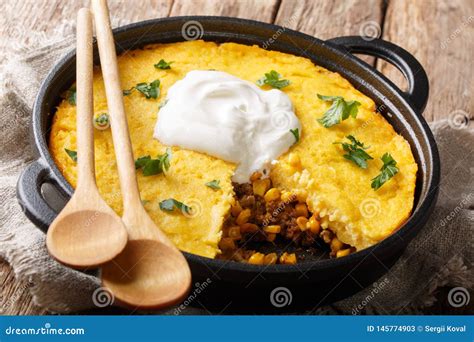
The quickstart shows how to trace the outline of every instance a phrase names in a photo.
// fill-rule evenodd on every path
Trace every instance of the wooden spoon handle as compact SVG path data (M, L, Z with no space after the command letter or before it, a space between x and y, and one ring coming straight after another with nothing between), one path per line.
M124 216L126 216L128 211L133 210L137 205L141 207L141 203L136 176L132 148L129 134L128 125L123 102L123 92L120 81L116 53L107 4L106 0L92 0L92 6L99 49L100 59L105 87L114 145L118 168L119 177L124 205Z
M79 10L77 18L77 63L76 73L77 117L77 151L78 159L77 163L78 167L78 189L88 189L92 186L96 188L95 177L93 130L92 122L93 118L93 66L92 43L92 15L88 8L83 8Z

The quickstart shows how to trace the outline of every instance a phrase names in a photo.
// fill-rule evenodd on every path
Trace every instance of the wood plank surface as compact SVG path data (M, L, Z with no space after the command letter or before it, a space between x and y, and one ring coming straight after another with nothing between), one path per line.
M32 284L23 281L19 281L15 279L14 273L10 266L4 261L0 259L0 315L37 315L46 314L47 311L33 304L32 298L29 292L29 288Z
M282 0L276 18L275 23L310 35L324 40L331 38L350 35L366 35L372 37L380 37L382 33L382 27L385 5L382 0L361 0L339 1L311 0ZM371 65L375 65L375 58L366 56L359 57Z
M384 4L382 0L360 0L338 1L312 0L282 0L275 22L276 24L288 27L295 30L303 32L321 39L327 39L339 36L350 35L358 35L362 32L367 31L372 23L376 35L380 36L384 9Z
M276 23L324 39L345 35L362 35L381 36L403 47L416 56L425 68L431 80L431 93L425 116L429 121L448 117L454 110L463 110L473 119L474 112L474 100L471 95L473 90L473 70L472 65L474 46L474 2L470 0L447 0L443 1L429 0L412 1L402 0L339 0L335 1L317 0L138 0L132 1L108 0L114 26L157 17L184 15L219 15L232 16ZM2 54L18 46L29 49L41 46L50 36L58 35L58 28L64 36L74 33L76 11L87 4L88 0L3 0L0 15L0 64ZM0 308L3 314L44 314L44 310L33 305L28 289L32 285L15 280L13 272L6 262L0 260ZM391 79L403 87L404 81L400 73L387 63L364 57L367 62L374 64ZM446 312L443 306L437 313Z
M205 0L174 0L170 16L199 15L216 15L236 17L257 20L267 22L273 22L279 0L239 0L227 1Z
M474 90L474 70L473 66L474 58L474 0L464 0L437 1L433 0L417 1L394 0L389 2L384 27L383 38L401 46L414 55L420 62L426 70L430 80L430 98L424 113L425 118L430 121L448 117L455 111L462 111L468 114L471 120L474 118L474 99L472 95ZM405 84L400 73L385 62L381 62L377 65L387 76L398 84Z

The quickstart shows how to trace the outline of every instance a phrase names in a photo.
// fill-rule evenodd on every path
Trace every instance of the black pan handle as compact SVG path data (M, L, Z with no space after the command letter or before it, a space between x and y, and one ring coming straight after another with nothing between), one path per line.
M26 168L21 174L18 180L17 187L17 196L19 203L27 217L36 225L45 232L55 218L57 214L47 203L43 197L41 191L41 186L47 182L55 182L48 167L39 159L30 164Z
M426 73L424 69L417 59L407 51L399 46L387 41L378 38L370 39L359 36L346 36L344 37L339 37L327 40L330 42L346 48L350 52L364 54L380 58L392 64L400 70L408 81L409 88L406 93L406 97L421 114L425 108L429 94L429 81Z

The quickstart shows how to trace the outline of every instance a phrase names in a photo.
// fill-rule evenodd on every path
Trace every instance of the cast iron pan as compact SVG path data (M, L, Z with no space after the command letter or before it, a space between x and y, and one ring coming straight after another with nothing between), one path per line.
M203 307L212 311L256 313L307 310L350 296L378 279L394 264L409 242L425 224L434 206L438 192L440 165L437 148L430 130L421 114L427 102L429 89L427 75L417 60L405 50L391 43L378 39L365 39L356 36L335 38L326 42L301 33L277 26L254 21L233 18L192 16L149 20L119 28L114 31L117 51L139 48L148 43L184 41L184 31L192 20L196 29L192 37L217 42L235 42L245 44L254 44L271 49L306 57L329 70L337 72L350 81L356 88L376 102L382 114L409 143L419 167L417 178L415 205L412 215L398 231L377 245L343 258L311 257L295 266L285 265L257 266L211 259L185 253L192 269L194 282L202 284L206 281L207 286L195 297L190 297L186 304ZM42 84L34 106L32 122L32 136L39 159L29 165L19 178L17 189L18 199L29 219L45 232L57 214L44 200L41 191L42 184L50 183L68 199L74 191L63 177L50 156L47 143L51 119L60 100L60 94L70 87L75 78L75 51L64 57L53 69ZM367 54L381 58L395 65L407 78L409 86L408 92L403 92L372 67L351 54L353 53ZM277 33L279 37L272 42L271 38ZM94 60L98 63L97 46Z

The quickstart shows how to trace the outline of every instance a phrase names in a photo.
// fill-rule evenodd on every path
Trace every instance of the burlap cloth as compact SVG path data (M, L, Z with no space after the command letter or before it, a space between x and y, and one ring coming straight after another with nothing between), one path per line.
M435 135L440 151L442 166L442 180L437 207L423 231L410 244L404 254L392 269L376 283L354 296L327 307L318 309L313 313L344 313L348 314L369 313L415 313L433 304L437 288L441 286L461 287L460 292L452 294L452 298L448 298L454 306L467 303L465 288L471 290L474 282L472 268L473 259L474 187L474 132L455 116L450 119L433 123L431 127ZM28 138L32 105L42 80L57 60L74 46L74 42L70 37L27 52L12 46L5 46L0 56L1 66L0 102L1 128L0 145L2 149L1 158L0 197L2 203L0 217L0 256L8 261L13 268L17 278L26 281L36 304L54 312L66 313L94 307L97 302L95 291L100 286L97 278L65 267L51 259L45 247L45 235L26 219L17 202L15 189L19 173L35 158ZM201 313L206 311L189 308L184 313ZM1 309L13 303L4 297Z

